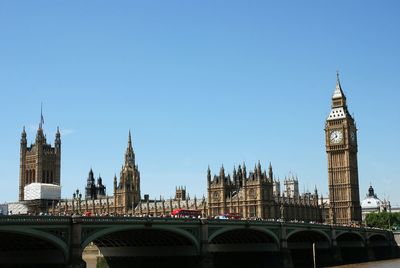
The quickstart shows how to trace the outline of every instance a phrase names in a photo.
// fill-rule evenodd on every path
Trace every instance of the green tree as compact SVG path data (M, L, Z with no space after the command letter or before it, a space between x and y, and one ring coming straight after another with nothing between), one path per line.
M375 227L385 229L397 228L398 225L400 228L400 213L392 213L384 211L385 212L373 213L367 214L366 219L366 225L370 227Z

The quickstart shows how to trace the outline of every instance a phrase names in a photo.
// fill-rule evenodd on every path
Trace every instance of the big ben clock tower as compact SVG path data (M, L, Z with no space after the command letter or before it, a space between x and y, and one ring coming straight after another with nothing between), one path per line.
M326 141L326 149L328 161L328 171L329 199L330 203L329 210L329 219L331 223L346 224L353 222L361 222L361 210L359 198L358 168L357 159L357 131L355 121L349 113L346 102L346 98L341 87L338 73L337 76L336 87L333 94L331 111L326 121L325 131Z

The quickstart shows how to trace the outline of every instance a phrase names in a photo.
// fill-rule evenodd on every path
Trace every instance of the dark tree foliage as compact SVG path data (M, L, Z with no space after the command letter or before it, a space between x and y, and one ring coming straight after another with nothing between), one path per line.
M385 212L373 213L367 214L366 219L366 225L369 227L375 227L385 229L396 229L400 228L400 213L392 213L384 211Z

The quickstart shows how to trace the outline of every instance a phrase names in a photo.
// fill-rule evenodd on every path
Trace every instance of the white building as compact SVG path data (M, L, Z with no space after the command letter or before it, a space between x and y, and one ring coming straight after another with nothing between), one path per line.
M390 202L385 200L380 200L374 192L374 190L372 186L370 186L368 190L368 194L367 194L365 199L361 201L362 215L362 220L365 221L366 215L370 213L377 212L381 212L386 211L391 212Z

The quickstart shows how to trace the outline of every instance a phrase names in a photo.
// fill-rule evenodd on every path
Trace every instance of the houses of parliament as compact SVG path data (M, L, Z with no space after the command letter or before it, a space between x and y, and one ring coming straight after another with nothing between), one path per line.
M338 74L329 115L325 123L325 141L328 166L328 176L329 196L324 198L315 188L312 192L299 193L298 180L293 174L285 179L282 191L280 181L275 178L271 162L267 169L263 169L260 162L256 163L253 170L248 170L245 163L234 167L231 174L227 173L223 165L217 174L212 174L209 167L206 173L207 187L207 196L190 198L185 187L176 187L174 199L150 199L148 195L141 195L140 181L141 177L138 165L136 164L131 133L129 132L127 145L123 159L123 165L118 176L114 176L111 194L107 194L106 188L101 177L95 178L93 170L89 171L84 192L77 190L70 198L61 199L60 189L61 151L61 133L57 130L53 147L48 143L44 134L42 120L39 126L34 144L28 147L25 128L21 134L20 155L19 198L20 203L25 205L31 214L45 211L56 215L89 213L91 215L142 215L161 216L170 215L173 210L179 208L201 210L203 217L213 217L227 213L238 213L244 218L274 219L324 222L345 224L361 222L361 210L359 196L357 153L357 130L354 118L350 114Z

